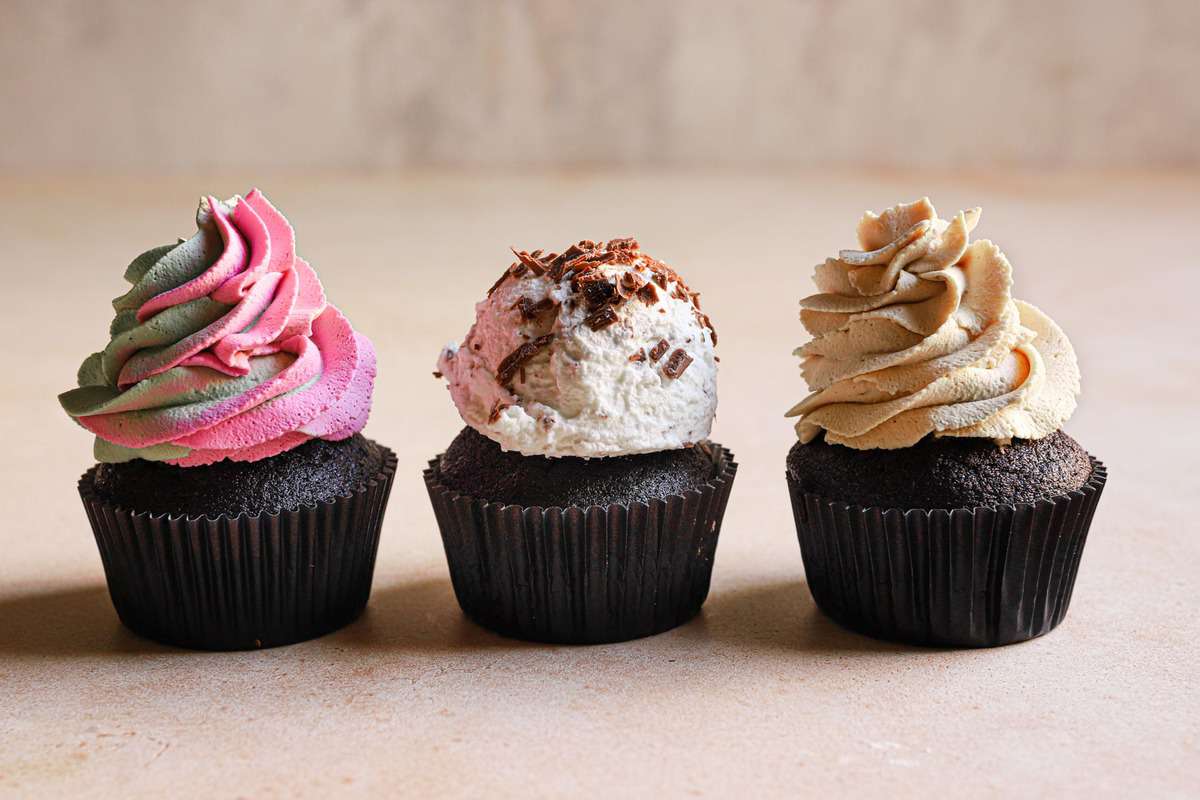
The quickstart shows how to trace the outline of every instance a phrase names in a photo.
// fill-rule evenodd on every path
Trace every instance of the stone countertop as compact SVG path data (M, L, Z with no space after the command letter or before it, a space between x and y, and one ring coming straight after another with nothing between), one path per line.
M226 654L184 652L142 640L121 627L108 600L99 559L74 487L90 460L90 437L70 423L55 402L85 355L102 345L125 264L142 249L189 233L197 196L247 191L244 176L6 179L0 183L0 237L6 302L0 332L7 379L0 384L4 527L0 574L0 795L298 797L380 794L422 796L694 796L873 795L1182 796L1199 787L1197 675L1195 472L1184 460L1200 448L1195 412L1200 369L1194 346L1200 271L1192 242L1200 212L1199 176L1136 175L594 174L543 175L266 176L259 184L297 226L299 251L317 268L333 301L378 345L380 374L369 434L397 450L400 460L368 611L358 623L320 640L268 651ZM818 614L807 591L783 478L783 459L794 438L783 412L805 392L791 350L802 338L795 301L811 291L811 265L852 243L858 214L928 193L945 216L963 206L985 207L978 234L1001 244L1015 265L1015 294L1042 307L1068 331L1080 355L1085 395L1067 430L1110 467L1110 479L1093 526L1068 617L1052 635L1025 644L986 651L927 650L880 643L845 631ZM430 376L439 347L467 331L474 303L509 261L508 245L558 247L576 239L631 235L688 277L720 331L721 405L713 436L735 452L741 468L723 528L711 593L701 617L676 630L638 642L594 647L541 646L501 639L465 621L455 603L420 471L461 426L442 384Z

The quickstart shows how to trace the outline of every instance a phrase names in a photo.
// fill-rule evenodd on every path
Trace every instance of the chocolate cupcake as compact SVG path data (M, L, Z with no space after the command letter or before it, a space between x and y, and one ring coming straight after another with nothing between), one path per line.
M476 307L476 321L461 345L447 347L439 359L437 377L443 377L467 427L424 472L444 544L456 597L466 614L483 626L512 637L549 642L586 643L622 641L665 631L695 616L707 595L720 524L736 470L731 452L707 440L716 408L716 335L695 294L670 267L644 254L632 238L600 243L582 240L559 253L521 252Z
M211 197L201 200L194 237L142 253L125 270L131 289L115 301L109 344L82 363L77 388L59 396L63 409L94 435L97 464L82 477L78 487L98 544L114 606L126 626L149 638L186 647L226 650L274 646L309 639L345 625L363 611L370 589L379 533L395 467L394 453L360 435L369 414L375 371L374 348L327 299L314 270L296 254L293 228L258 190L223 202Z
M801 300L801 321L813 339L796 351L812 393L792 409L799 441L788 454L786 472L808 583L817 605L837 622L871 636L922 644L988 647L1025 640L1052 630L1065 616L1090 523L1107 475L1104 466L1059 429L1076 407L1080 377L1073 349L1061 329L1035 306L1011 298L1011 264L990 240L968 241L981 210L962 211L949 222L940 220L928 199L865 215L857 228L861 250L847 250L817 266L814 279L821 293Z

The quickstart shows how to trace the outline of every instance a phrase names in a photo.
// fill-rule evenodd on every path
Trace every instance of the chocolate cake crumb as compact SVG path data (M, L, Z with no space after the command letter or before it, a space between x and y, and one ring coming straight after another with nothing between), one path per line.
M470 428L465 428L449 446L437 465L437 476L447 488L489 501L546 507L590 506L644 502L701 487L717 474L716 453L693 446L645 454L592 458L527 456L504 450L496 443Z
M670 346L669 342L663 338L650 350L649 355L651 361L656 362L666 353Z
M857 450L826 442L821 437L807 444L796 443L787 456L787 470L803 491L850 504L886 508L950 509L1032 502L1081 488L1092 475L1092 467L1085 449L1060 430L1040 440L1014 439L1008 447L998 447L991 438L927 436L914 446L892 450Z
M671 353L663 368L663 374L670 379L676 379L681 376L694 359L682 349L677 349Z
M115 464L101 463L96 468L92 488L102 500L136 512L162 513L235 517L240 513L276 513L285 509L296 509L351 494L376 475L383 463L383 452L373 443L358 433L346 439L332 442L317 437L291 450L253 462L223 460L206 466L184 467L140 459Z
M543 349L549 345L554 338L554 334L547 334L522 344L500 362L495 379L502 386L508 386L521 367Z

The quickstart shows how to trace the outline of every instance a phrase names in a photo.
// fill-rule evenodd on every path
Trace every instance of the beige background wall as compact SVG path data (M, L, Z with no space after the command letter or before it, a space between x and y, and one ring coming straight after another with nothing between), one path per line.
M1200 4L1194 1L1016 0L1009 2L864 2L757 0L753 2L504 0L173 2L89 0L3 0L0 30L0 170L186 170L214 168L395 168L419 166L586 165L988 167L1171 167L1200 165Z

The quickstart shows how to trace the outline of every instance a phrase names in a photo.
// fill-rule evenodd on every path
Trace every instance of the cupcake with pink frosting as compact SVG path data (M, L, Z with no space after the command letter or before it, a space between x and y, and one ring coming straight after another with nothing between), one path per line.
M78 486L98 543L114 605L126 626L153 639L207 650L265 647L309 639L347 624L363 610L369 593L380 527L395 468L395 454L361 435L370 411L376 364L372 343L328 300L313 268L296 254L294 229L257 188L241 198L201 200L192 238L146 251L133 260L124 273L132 288L112 302L116 314L105 347L86 359L77 373L78 387L59 396L63 409L94 436L96 465L82 477Z

